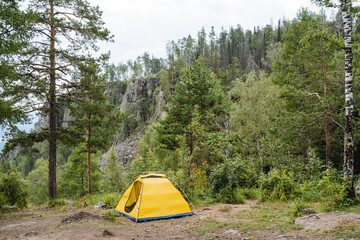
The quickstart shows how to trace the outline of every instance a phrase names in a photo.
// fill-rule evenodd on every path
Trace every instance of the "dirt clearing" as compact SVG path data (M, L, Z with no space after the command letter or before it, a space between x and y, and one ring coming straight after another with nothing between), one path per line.
M181 218L136 223L125 217L121 216L104 219L95 219L91 217L78 218L74 221L62 223L63 218L71 216L91 216L87 213L104 216L113 210L94 209L90 207L82 208L59 208L29 209L24 211L0 215L0 240L19 239L141 239L264 239L276 239L280 240L291 239L360 239L347 233L352 230L345 227L340 230L347 234L341 237L338 228L323 231L307 229L295 224L288 217L288 205L276 205L276 206L260 204L253 200L249 200L240 205L226 204L220 204L208 206L197 207L197 215ZM360 228L360 224L356 228Z

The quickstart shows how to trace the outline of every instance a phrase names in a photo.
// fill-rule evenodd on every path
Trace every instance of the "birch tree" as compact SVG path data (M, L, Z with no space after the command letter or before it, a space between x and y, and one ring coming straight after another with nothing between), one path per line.
M337 7L340 9L343 20L344 36L345 64L345 123L344 146L344 159L343 172L344 178L348 180L352 184L354 176L354 150L353 127L354 118L353 114L354 110L353 89L353 67L352 60L353 62L352 45L352 39L351 35L352 31L352 21L351 14L352 4L355 0L340 0L336 1L326 0L313 0L316 4L328 7Z

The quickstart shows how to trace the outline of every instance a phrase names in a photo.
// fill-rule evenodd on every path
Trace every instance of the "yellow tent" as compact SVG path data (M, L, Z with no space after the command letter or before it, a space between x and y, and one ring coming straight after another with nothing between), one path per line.
M159 219L163 219L167 218L189 216L193 214L188 204L184 199L181 194L171 183L164 174L159 174L151 173L147 175L140 175L125 192L119 202L115 210L134 221L138 222Z

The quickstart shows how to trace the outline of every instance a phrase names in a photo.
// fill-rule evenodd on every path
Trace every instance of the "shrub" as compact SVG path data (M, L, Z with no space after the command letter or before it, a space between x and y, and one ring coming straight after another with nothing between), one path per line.
M23 183L21 181L21 176L15 171L9 171L1 174L0 183L0 202L1 208L6 204L11 205L15 205L16 207L21 209L26 207L27 206L26 197L27 195L25 191L25 187Z
M222 202L233 204L243 204L244 202L244 197L242 194L242 193L241 189L237 188L235 189L227 189L221 192Z
M61 199L51 199L50 201L49 199L48 206L49 207L53 207L62 206L66 205L66 204L65 200Z
M286 170L280 171L276 169L273 169L266 175L261 176L259 181L261 186L263 196L262 198L266 197L271 199L284 201L292 199L300 195L301 192L299 187L295 180L292 172L287 172Z
M334 169L327 169L325 172L324 176L318 181L317 185L317 189L321 194L324 200L326 200L332 202L336 205L340 206L344 204L346 204L346 187L345 183L342 179L342 175L339 173Z
M3 209L3 208L6 204L6 202L4 194L0 192L0 213Z
M35 169L30 172L26 180L26 186L28 190L29 194L29 200L32 204L37 205L39 205L47 203L48 199L48 166L47 161L42 158L36 160L35 165Z
M247 199L256 199L258 195L258 189L254 188L244 188L240 190L242 191L241 192L243 196Z
M104 200L103 200L106 205L107 203L107 207L110 208L115 208L120 200L121 196L119 193L115 192L116 193L111 193L104 196L103 197Z
M227 188L233 189L237 187L252 187L256 185L256 179L254 166L252 162L248 160L241 158L241 156L237 156L237 157L231 160L221 164L217 165L210 174L209 181L215 193L218 193L224 189Z

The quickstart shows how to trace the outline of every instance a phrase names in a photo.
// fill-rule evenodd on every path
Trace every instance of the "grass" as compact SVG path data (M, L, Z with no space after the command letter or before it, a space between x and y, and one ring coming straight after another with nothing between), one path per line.
M224 212L228 212L232 209L231 208L230 206L223 206L225 207L221 207L219 210L219 211Z
M331 232L338 238L347 238L345 239L358 238L360 235L360 229L359 224L355 224L351 222L345 222L340 226L336 227L336 229L332 231Z
M339 210L346 212L350 212L360 214L360 202L357 202L357 203L353 205L348 207L344 207Z

